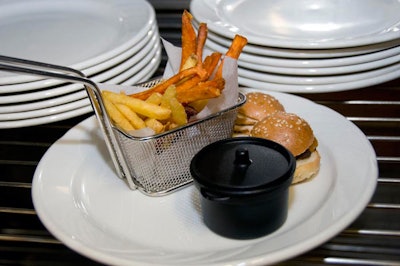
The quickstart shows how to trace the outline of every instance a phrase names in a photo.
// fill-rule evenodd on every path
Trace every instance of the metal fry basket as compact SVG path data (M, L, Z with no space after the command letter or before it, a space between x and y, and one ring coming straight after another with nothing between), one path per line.
M211 143L231 136L238 109L247 99L243 94L239 93L237 102L234 106L211 115L203 119L191 122L183 126L154 136L138 137L133 136L113 125L107 113L102 100L101 92L96 83L84 77L83 73L70 68L10 57L0 56L0 69L11 72L36 75L63 80L74 83L80 83L84 85L104 136L106 144L118 176L126 181L127 185L132 189L137 189L147 195L154 196L160 196L168 194L191 183L192 179L189 168L192 157L202 148ZM145 83L139 84L140 87L149 88L155 85L160 80L156 80Z
M186 125L164 133L148 137L134 137L113 126L117 141L120 147L129 170L125 177L131 179L134 184L133 188L137 188L146 194L151 195L161 195L166 194L191 183L192 179L189 169L190 162L193 156L202 148L208 144L221 139L227 138L231 136L234 123L237 113L237 108L245 102L245 95L239 94L238 101L236 105L197 121L191 122ZM143 87L152 87L157 81L153 81L139 85Z

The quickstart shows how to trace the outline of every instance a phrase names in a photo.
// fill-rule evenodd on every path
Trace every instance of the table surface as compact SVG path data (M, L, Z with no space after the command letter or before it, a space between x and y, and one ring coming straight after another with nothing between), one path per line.
M379 168L379 175L377 188L370 202L360 216L342 232L332 239L318 247L302 255L280 263L278 265L342 265L347 264L370 265L400 265L400 78L380 85L342 92L311 94L297 94L313 101L326 106L342 114L360 128L372 144L376 152ZM93 113L63 121L30 127L0 130L0 265L99 265L98 263L86 258L71 250L51 235L38 218L33 207L31 196L31 183L36 167L44 153L51 145L71 128ZM155 8L161 36L176 45L180 45L180 18L183 9L189 7L189 1L170 1L151 1ZM166 62L166 57L163 53L163 59L155 76L160 75Z

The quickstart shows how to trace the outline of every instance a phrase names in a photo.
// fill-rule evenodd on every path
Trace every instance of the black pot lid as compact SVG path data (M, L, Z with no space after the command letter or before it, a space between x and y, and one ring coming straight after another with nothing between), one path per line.
M230 138L215 142L205 147L196 154L193 158L190 165L190 170L196 184L206 189L207 191L217 193L231 193L235 194L240 193L244 194L261 192L279 187L284 183L289 185L292 179L295 168L295 159L291 153L281 145L275 142L261 138L245 137L239 138Z

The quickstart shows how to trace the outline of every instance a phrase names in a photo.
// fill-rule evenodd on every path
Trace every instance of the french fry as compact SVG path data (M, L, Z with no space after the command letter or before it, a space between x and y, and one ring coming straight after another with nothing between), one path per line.
M105 95L111 102L115 104L117 103L126 105L130 108L135 112L144 116L160 120L164 120L169 118L171 114L171 110L151 103L128 96L124 94L116 93L109 91L103 91L103 95Z
M225 84L225 80L223 79L217 79L215 80L209 80L202 82L201 82L194 87L189 90L177 91L177 97L178 101L184 104L200 100L215 98L221 95L221 92Z
M156 105L160 105L163 95L159 93L152 93L146 100L146 102L151 103Z
M118 126L125 131L133 130L135 129L134 127L129 121L116 107L108 98L107 96L103 94L103 101L107 112L112 121Z
M201 99L203 100L198 100L188 103L189 106L193 108L198 112L199 112L205 108L205 107L208 103L209 99Z
M197 65L198 61L197 56L194 54L192 54L192 55L188 57L181 67L180 69L181 69L180 71L191 68L191 67L195 67Z
M123 104L115 104L116 108L121 112L135 129L140 129L145 127L146 126L144 121L133 111L127 106Z
M203 77L207 75L207 71L203 69L204 68L196 66L188 69L186 69L176 74L163 82L162 82L148 90L134 94L131 94L130 97L144 100L148 98L152 93L157 92L163 94L168 87L175 84L181 80L188 77L195 75L200 75L198 76Z
M177 126L183 125L187 123L187 117L184 106L177 100L176 95L176 88L175 86L172 86L168 87L164 94L161 102L161 106L169 108L172 111L170 120L173 125L174 123L176 127Z
M185 9L182 16L182 44L181 59L178 73L175 74L151 88L141 92L129 95L107 92L103 93L118 112L121 117L127 118L131 126L138 128L145 126L153 129L156 134L188 123L188 116L193 115L203 109L210 99L220 96L225 85L225 81L222 74L224 58L229 57L237 59L247 43L247 39L240 35L236 35L224 57L220 52L215 52L203 58L203 53L208 33L207 23L200 23L196 33L192 23L193 16Z
M240 35L235 35L234 39L233 39L231 44L228 50L225 55L226 56L236 59L238 59L244 47L247 43L247 39L244 37ZM216 73L215 78L222 78L223 64L224 63L223 60L222 60L218 68Z
M172 122L178 126L185 125L188 121L186 112L184 106L176 99L178 98L172 97L169 102L170 108L172 112L171 118Z
M208 25L204 23L200 23L197 36L196 53L197 58L198 62L197 63L198 67L201 67L202 65L203 53L204 46L207 38L208 31L207 26Z
M145 121L146 127L150 128L154 130L156 134L162 133L165 129L165 125L162 124L159 120L152 118L147 118Z

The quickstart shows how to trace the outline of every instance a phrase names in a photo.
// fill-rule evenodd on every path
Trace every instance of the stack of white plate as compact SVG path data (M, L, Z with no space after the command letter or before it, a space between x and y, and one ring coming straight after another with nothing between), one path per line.
M203 22L207 23L209 32L206 47L212 50L225 53L236 33L242 35L249 40L239 59L239 81L241 85L262 89L298 93L343 91L373 85L400 77L400 2L396 0L379 1L375 0L336 1L324 0L313 1L307 0L293 1L289 0L192 0L190 10L195 19L195 23Z
M58 65L67 66L80 70L93 81L101 83L130 85L147 80L155 73L161 60L161 46L154 8L146 0L116 0L112 1L84 0L67 1L63 0L15 0L0 2L0 54L2 55L39 61ZM67 84L61 81L34 76L27 76L6 72L0 72L0 128L22 127L58 121L91 112L92 108L85 90L81 84Z

